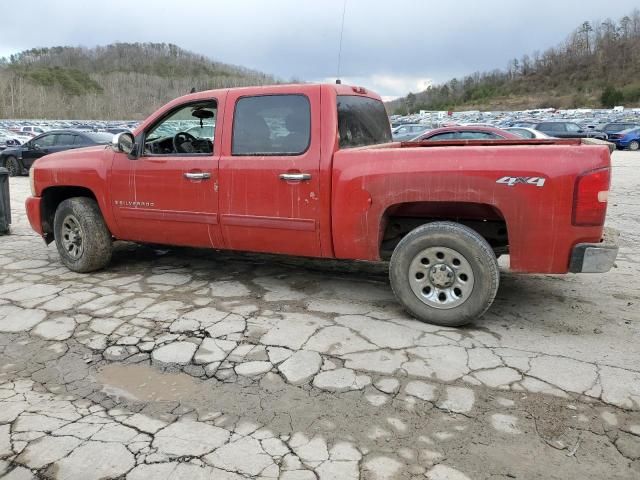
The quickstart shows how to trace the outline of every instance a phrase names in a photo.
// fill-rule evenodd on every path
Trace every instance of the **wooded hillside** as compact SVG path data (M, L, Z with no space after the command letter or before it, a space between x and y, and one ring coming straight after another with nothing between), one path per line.
M552 107L563 108L611 106L623 104L629 106L640 106L640 11L636 10L617 21L611 20L584 23L574 30L563 44L543 52L537 51L510 61L506 70L497 70L481 73L477 72L461 79L455 78L442 85L434 86L420 93L412 93L388 104L389 111L403 114L416 112L422 109L429 110L474 109L518 109Z
M198 90L275 83L276 79L268 75L240 67L212 61L203 56L186 51L172 44L140 43L118 43L90 49L79 47L60 47L32 49L0 60L0 118L107 119L141 119L171 99L187 93L194 87Z

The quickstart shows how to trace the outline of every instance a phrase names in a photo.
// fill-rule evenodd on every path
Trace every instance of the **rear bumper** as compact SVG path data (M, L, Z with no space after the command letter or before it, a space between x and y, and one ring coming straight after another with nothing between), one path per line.
M569 271L573 273L603 273L607 272L614 266L618 251L618 242L619 232L606 227L602 241L599 243L582 243L578 244L573 248L570 262Z
M39 235L43 235L42 219L41 214L41 197L27 197L25 204L27 216L31 226Z

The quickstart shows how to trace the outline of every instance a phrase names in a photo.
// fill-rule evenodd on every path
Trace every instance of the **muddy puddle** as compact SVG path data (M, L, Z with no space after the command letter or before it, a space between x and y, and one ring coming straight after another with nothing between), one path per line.
M145 365L125 365L111 364L101 369L96 376L96 380L104 386L103 390L108 396L143 402L180 402L204 396L205 391L210 393L211 389L192 377L183 373L164 373Z

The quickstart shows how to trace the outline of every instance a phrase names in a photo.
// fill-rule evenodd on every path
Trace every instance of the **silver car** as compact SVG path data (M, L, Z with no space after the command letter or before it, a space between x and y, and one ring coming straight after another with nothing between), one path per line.
M406 125L401 125L392 130L392 137L394 141L408 141L410 140L430 129L428 126L421 124L404 124Z

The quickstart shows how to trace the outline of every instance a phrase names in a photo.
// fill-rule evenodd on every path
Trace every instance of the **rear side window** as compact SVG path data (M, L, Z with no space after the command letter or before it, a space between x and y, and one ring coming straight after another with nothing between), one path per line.
M561 123L543 123L538 126L538 130L548 132L557 132L555 133L564 132L565 130L564 125Z
M436 134L430 137L427 137L424 139L428 140L433 141L439 141L450 140L458 138L458 132L448 132L444 133Z
M68 146L73 145L74 138L74 134L60 134L59 136L58 134L58 139L56 145L61 146Z
M300 155L308 149L310 142L311 116L309 99L303 95L265 95L267 96L244 97L239 99L236 104L233 125L232 155Z
M486 132L472 131L461 131L458 138L463 140L474 139L484 140L489 139L500 139L503 138L491 133Z
M337 97L338 122L339 144L340 148L350 148L392 142L390 123L383 102L366 97L342 95Z
M516 134L524 138L528 138L531 139L536 138L534 134L526 130L522 129L512 129L511 132Z

